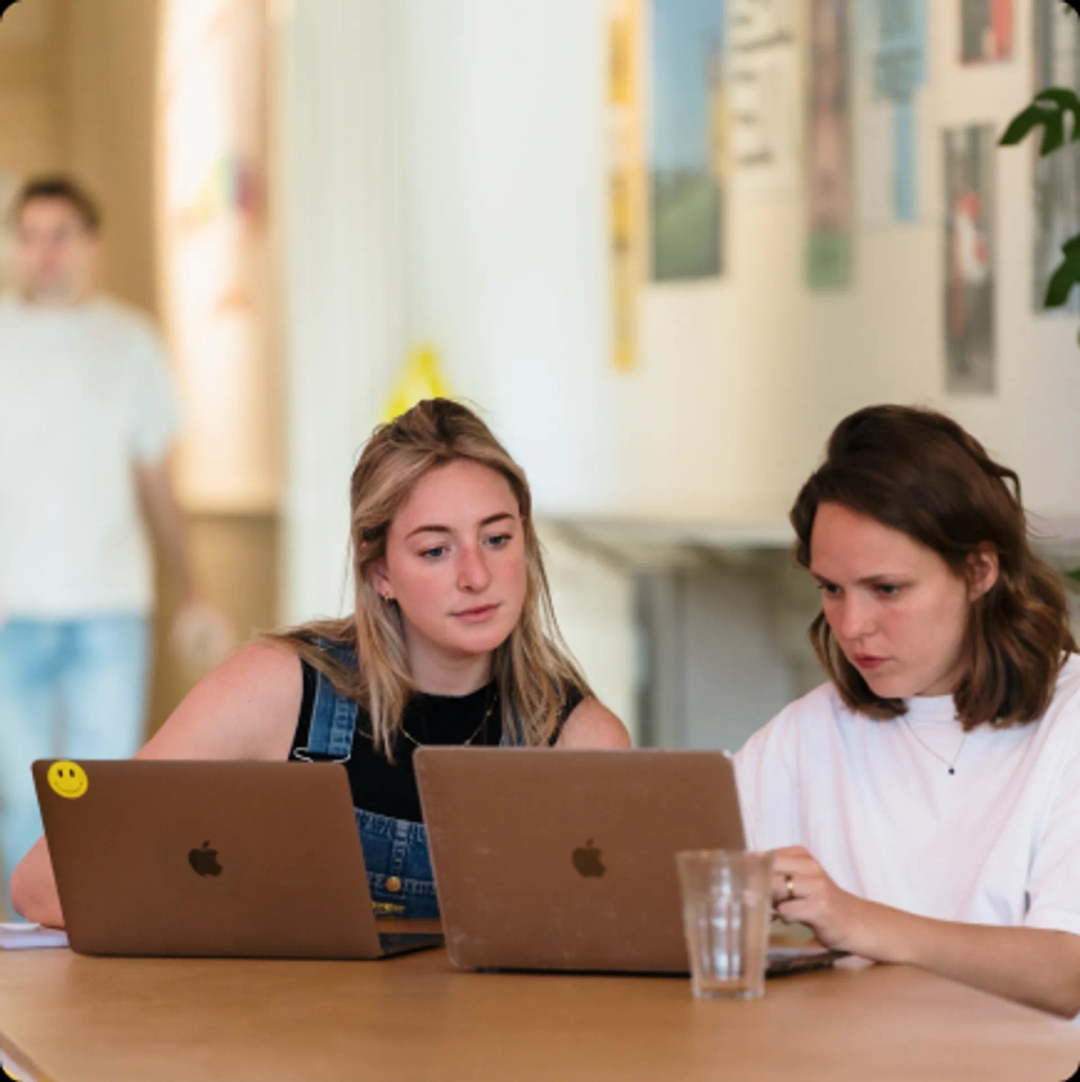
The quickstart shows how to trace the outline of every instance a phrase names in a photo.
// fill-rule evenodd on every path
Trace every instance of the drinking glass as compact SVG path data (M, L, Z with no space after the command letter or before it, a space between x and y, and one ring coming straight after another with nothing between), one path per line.
M748 999L763 996L771 911L772 853L737 850L695 850L676 853L681 893L684 925L694 997L705 999Z

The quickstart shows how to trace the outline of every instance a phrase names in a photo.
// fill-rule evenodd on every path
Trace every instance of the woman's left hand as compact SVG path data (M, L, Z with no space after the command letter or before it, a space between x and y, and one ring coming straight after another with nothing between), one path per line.
M878 960L886 960L881 944L882 920L890 911L841 889L834 883L814 857L804 847L798 846L775 850L772 880L772 897L775 910L780 918L789 922L801 922L812 928L820 942L827 947Z

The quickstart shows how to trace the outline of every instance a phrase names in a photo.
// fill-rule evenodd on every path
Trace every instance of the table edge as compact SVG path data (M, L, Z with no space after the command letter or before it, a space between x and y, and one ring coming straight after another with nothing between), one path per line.
M46 1072L0 1029L0 1067L10 1067L21 1079L25 1078L26 1082L58 1082L54 1077Z

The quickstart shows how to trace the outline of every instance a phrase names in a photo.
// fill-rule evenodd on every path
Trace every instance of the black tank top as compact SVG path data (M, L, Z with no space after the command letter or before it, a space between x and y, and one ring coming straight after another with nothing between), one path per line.
M501 706L495 681L468 695L459 697L415 693L408 702L392 748L393 762L374 747L370 718L366 710L359 707L350 758L345 762L355 807L397 819L422 822L422 814L413 763L415 748L422 744L498 746L502 738ZM290 752L306 747L315 699L318 674L307 662L302 662L303 694L297 727ZM565 721L584 697L575 687L568 692L551 744L555 743Z

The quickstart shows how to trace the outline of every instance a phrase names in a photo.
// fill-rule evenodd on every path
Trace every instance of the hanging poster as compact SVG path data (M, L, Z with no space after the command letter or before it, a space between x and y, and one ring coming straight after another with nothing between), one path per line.
M723 272L723 237L728 117L723 68L725 27L724 0L652 0L652 93L650 159L652 254L652 279L658 282L713 277Z
M609 130L608 205L612 330L612 363L617 370L628 371L637 366L637 344L638 302L644 276L645 252L645 179L643 122L641 104L642 0L608 0L607 115Z
M807 206L808 210L807 279L811 289L833 289L846 287L850 282L853 208L851 145L849 60L849 0L810 0L810 43L807 150Z
M873 225L914 221L921 212L918 155L922 89L927 77L925 0L860 0L860 74L862 117L858 139L859 157L859 202L864 220Z
M945 209L944 224L945 288L946 390L951 391L994 391L994 225L992 164L995 147L993 128L986 124L943 131Z
M1080 145L1068 144L1043 159L1033 148L1034 166L1033 302L1036 311L1044 311L1044 300L1050 277L1062 258L1061 247L1068 239L1080 233ZM1034 88L1036 92L1051 86L1080 87L1080 19L1064 8L1058 0L1034 0ZM1080 292L1074 290L1065 306L1054 311L1080 313Z
M976 63L1003 60L1011 57L1013 50L1013 0L961 0L960 12L961 22L961 62L966 63Z
M769 191L792 189L798 185L802 103L798 80L797 29L797 7L793 0L729 0L730 56L730 85L734 158L740 187L750 190Z

